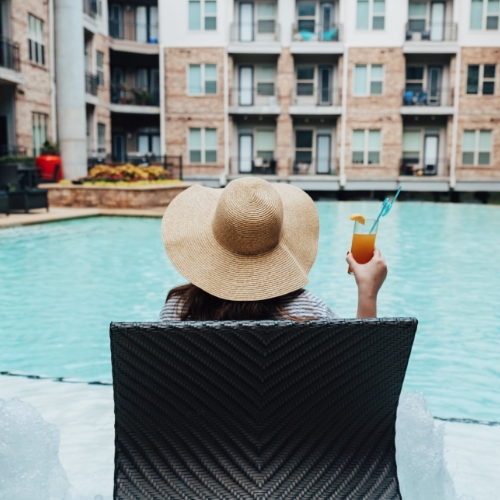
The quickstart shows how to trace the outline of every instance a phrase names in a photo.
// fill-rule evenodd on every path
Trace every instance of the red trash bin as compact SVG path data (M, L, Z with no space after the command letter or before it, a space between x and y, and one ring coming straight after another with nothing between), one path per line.
M36 167L40 168L41 172L42 182L45 180L50 181L59 181L63 178L62 165L62 161L60 157L56 155L46 154L48 155L42 155L36 158ZM57 175L54 180L55 171L58 165L59 166Z

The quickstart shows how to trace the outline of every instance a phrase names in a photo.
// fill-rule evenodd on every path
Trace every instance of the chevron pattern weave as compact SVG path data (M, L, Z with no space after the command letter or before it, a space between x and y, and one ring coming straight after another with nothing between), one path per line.
M314 321L305 323L282 321L248 322L181 322L158 324L112 323L110 332L113 369L115 409L115 499L247 500L324 499L401 500L397 477L394 445L396 409L417 326L415 318L398 319Z

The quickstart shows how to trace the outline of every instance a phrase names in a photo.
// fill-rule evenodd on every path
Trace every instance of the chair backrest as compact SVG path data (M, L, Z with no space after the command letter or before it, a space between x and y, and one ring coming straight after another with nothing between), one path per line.
M5 190L11 187L17 189L19 186L19 176L18 171L16 165L0 165L0 189Z
M417 325L415 318L398 319L317 321L302 323L283 321L246 322L185 322L140 324L112 322L110 330L115 408L115 499L143 498L158 499L324 499L328 498L373 499L400 499L395 458L395 422L397 405Z

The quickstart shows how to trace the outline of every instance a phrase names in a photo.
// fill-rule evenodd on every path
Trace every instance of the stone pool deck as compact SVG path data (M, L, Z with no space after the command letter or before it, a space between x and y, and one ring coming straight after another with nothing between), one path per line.
M98 494L105 500L111 500L113 491L114 428L113 395L111 386L98 386L79 383L62 383L49 380L34 380L21 377L0 376L0 399L17 398L34 406L47 422L54 424L59 428L61 437L59 457L73 488L73 500L93 500ZM469 500L497 500L500 489L500 477L498 473L500 441L500 426L445 422L445 458L456 489L457 497Z
M150 217L162 217L166 207L161 206L144 209L117 209L95 208L60 208L56 207L50 208L48 212L45 209L33 210L29 213L16 212L9 215L0 214L0 227L6 227L50 222L103 215L113 216Z

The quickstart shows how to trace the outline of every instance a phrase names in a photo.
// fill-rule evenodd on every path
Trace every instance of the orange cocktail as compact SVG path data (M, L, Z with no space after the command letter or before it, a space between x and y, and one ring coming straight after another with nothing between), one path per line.
M370 219L366 219L364 225L357 221L355 223L351 249L351 252L356 262L360 264L365 264L372 259L375 245L376 235L378 227L378 222L373 228L375 220ZM349 266L348 273L353 274Z

